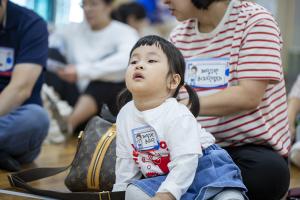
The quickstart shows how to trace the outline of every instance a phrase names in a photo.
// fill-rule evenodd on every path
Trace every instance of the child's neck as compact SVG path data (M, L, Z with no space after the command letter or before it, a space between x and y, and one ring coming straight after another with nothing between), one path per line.
M139 111L144 111L149 110L155 108L159 106L163 103L164 103L167 98L169 98L169 96L157 97L149 97L133 96L134 103L136 107Z

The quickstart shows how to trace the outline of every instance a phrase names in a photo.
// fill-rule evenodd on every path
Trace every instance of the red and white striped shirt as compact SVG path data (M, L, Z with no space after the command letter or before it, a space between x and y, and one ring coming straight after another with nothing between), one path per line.
M198 24L196 19L191 19L183 22L174 29L170 36L170 40L182 53L187 60L193 58L228 58L230 65L230 71L228 87L238 85L240 80L250 79L261 80L270 80L260 105L254 110L233 115L221 117L198 117L198 122L216 137L217 143L223 146L236 146L249 143L269 145L276 150L282 155L287 156L290 148L290 141L288 127L286 93L280 54L282 42L280 31L272 15L264 8L255 3L244 1L232 0L223 18L217 27L211 33L200 33L198 30ZM181 91L180 98L187 98L186 91ZM199 96L204 95L208 91L198 90Z

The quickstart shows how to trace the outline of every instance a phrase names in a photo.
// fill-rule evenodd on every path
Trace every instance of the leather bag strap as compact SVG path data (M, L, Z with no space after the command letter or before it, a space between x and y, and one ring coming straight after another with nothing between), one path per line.
M60 192L49 190L38 189L31 186L26 183L33 181L52 176L59 173L64 171L70 167L68 165L67 167L53 168L38 168L27 170L21 172L15 173L8 175L9 183L14 187L21 188L31 193L38 195L50 197L59 199L64 200L125 200L125 192L111 192L107 191L99 192Z

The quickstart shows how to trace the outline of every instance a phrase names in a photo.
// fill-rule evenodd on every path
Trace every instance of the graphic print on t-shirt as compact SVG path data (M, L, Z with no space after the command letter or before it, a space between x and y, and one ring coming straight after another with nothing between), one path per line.
M135 162L139 167L144 176L151 177L166 174L169 172L168 166L167 166L170 161L170 157L166 142L164 141L160 141L156 132L153 127L146 125L148 126L144 126L137 128L133 129L132 131L133 145L132 143L133 150L132 155L133 153L133 158Z

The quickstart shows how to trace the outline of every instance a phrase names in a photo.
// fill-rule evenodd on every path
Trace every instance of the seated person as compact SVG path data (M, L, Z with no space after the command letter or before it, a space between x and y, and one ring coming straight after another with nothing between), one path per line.
M263 7L253 2L241 0L188 0L184 1L164 0L171 13L180 22L170 35L170 40L182 53L186 59L187 70L195 65L198 69L197 78L192 87L196 89L199 97L200 105L200 111L197 120L206 130L214 135L217 143L228 151L230 155L241 170L243 180L248 190L247 195L251 200L282 199L289 187L290 177L287 159L290 148L290 135L288 129L287 104L285 86L281 56L282 41L279 27L272 15ZM183 90L179 97L183 103L187 102L187 93ZM190 78L187 73L186 81Z
M121 4L119 7L112 12L112 18L119 21L127 24L134 28L138 31L140 35L143 35L143 33L148 24L148 21L146 17L146 12L144 7L140 4L136 2L129 2L127 3Z
M82 0L82 6L85 18L83 22L78 24L71 24L55 31L50 38L50 48L56 48L66 57L67 65L47 74L46 82L56 90L62 99L67 101L70 105L75 106L74 110L67 120L66 132L71 133L81 124L84 123L92 117L100 112L103 104L107 104L111 113L117 115L116 98L120 90L124 89L124 74L126 69L128 53L133 45L138 39L138 35L136 31L127 25L111 19L112 4L113 0Z
M35 13L25 8L19 6L7 0L0 0L0 20L1 24L0 29L1 32L0 37L0 125L0 169L11 171L17 171L21 169L21 164L32 162L38 155L40 151L42 143L47 134L49 125L49 121L47 113L42 107L40 92L43 80L43 69L46 64L48 44L48 35L46 23Z

